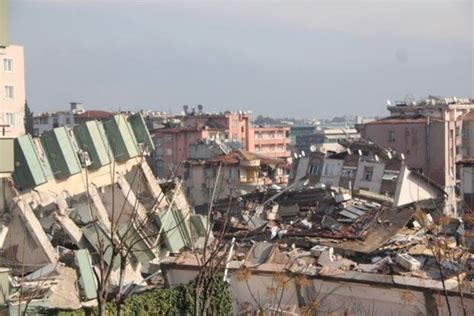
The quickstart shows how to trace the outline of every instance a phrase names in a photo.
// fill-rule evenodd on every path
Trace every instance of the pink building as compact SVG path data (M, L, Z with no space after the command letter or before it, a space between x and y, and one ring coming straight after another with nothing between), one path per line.
M290 127L286 126L259 126L257 127L252 127L252 136L249 140L249 151L264 155L269 157L278 158L290 158L290 153L289 146L290 142L289 135Z
M226 132L225 138L229 140L241 142L243 146L246 150L249 150L252 135L250 121L251 115L244 112L234 113L230 112L226 112L221 114L215 114L199 113L191 115L176 116L175 118L179 119L185 127L198 129L207 126L210 128L224 129Z
M225 139L226 129L214 129L206 127L200 128L173 127L171 128L164 128L156 130L152 133L156 148L155 152L152 156L152 166L158 176L166 178L172 176L182 176L183 171L182 162L187 159L189 146L199 140L210 139Z
M289 144L289 127L254 127L250 125L251 115L245 112L234 113L230 112L216 114L202 113L202 109L197 113L193 112L173 118L166 128L157 129L153 131L156 149L151 162L156 174L161 177L182 176L182 162L189 158L188 153L189 145L205 139L216 139L225 142L239 142L244 150L274 158L286 158L290 157Z
M462 116L474 107L474 105L466 100L432 98L415 104L399 104L395 106L389 106L388 110L392 113L390 117L368 123L360 127L363 138L368 139L383 147L389 147L403 154L408 167L417 169L443 187L449 197L448 205L456 205L455 187L457 182L456 162L462 158ZM456 210L447 210L454 212Z
M25 91L25 80L24 57L23 47L18 45L10 45L0 49L0 106L0 137L16 137L25 133L24 122L25 100L26 102Z

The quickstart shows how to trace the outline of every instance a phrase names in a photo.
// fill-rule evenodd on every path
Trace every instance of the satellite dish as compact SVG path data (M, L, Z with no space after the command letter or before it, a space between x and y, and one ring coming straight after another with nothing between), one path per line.
M305 152L303 149L301 152L301 156L304 157L305 157Z
M348 149L346 150L348 155L352 155L352 150L350 148L346 148Z
M326 153L327 151L325 147L323 146L322 145L319 149L320 152L322 153Z
M386 102L388 106L391 106L392 105L390 100L387 100Z
M402 152L400 155L400 159L403 160L405 160L405 156Z
M359 154L357 155L362 156L362 152L359 148L358 153Z
M388 159L391 160L392 158L392 154L393 153L389 152L387 154Z
M378 162L379 162L379 158L378 155L375 155L375 161Z
M298 157L298 154L296 153L293 154L295 159L299 158Z
M314 152L318 149L317 148L315 145L311 145L310 147L310 151L313 152Z

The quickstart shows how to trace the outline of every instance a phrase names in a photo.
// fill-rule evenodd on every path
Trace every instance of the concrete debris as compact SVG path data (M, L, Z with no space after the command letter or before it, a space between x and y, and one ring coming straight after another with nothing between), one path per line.
M471 289L474 278L474 215L464 219L449 217L438 209L445 201L438 197L394 204L394 198L362 189L353 190L317 183L308 186L305 180L298 186L249 193L236 200L213 201L213 207L204 214L197 214L187 201L181 181L177 179L160 182L154 178L148 165L138 152L144 143L136 143L149 133L134 125L122 114L95 128L86 125L84 132L70 131L52 134L35 147L30 138L18 141L19 163L24 168L15 172L6 189L6 199L12 207L4 211L0 234L0 303L7 305L11 312L20 311L25 297L31 300L30 308L57 308L72 309L96 304L100 267L110 268L109 290L111 294L138 291L156 286L159 281L171 286L191 281L201 267L207 249L213 249L221 241L232 245L232 251L220 250L219 255L232 293L235 297L236 313L266 306L272 311L290 315L318 299L318 307L327 312L322 300L329 300L329 304L349 304L351 295L359 299L364 308L374 308L385 314L408 311L416 313L447 314L435 301L440 290L446 291L454 306L460 306L455 293L469 284L469 290L463 290L463 299L474 307L474 293ZM90 165L81 164L75 153L93 147L105 150L88 153L92 161ZM48 152L57 143L65 144L69 151ZM121 145L112 150L110 146L111 137ZM345 168L344 177L355 176L350 168ZM384 181L394 181L395 173L388 173ZM344 154L345 163L352 163L353 156ZM281 306L275 307L275 297L280 297ZM425 306L435 306L438 310L434 313ZM52 164L51 156L62 156ZM376 171L370 165L368 175ZM48 146L51 139L61 138Z

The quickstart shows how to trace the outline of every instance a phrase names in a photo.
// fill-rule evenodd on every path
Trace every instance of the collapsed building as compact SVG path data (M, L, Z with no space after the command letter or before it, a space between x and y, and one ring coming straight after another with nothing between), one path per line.
M144 158L154 147L140 114L129 116L117 115L104 122L90 121L70 129L59 127L35 139L27 135L14 139L14 172L2 183L6 205L3 210L0 237L0 303L13 314L36 308L75 309L96 304L101 268L111 267L110 293L132 293L155 286L173 286L193 280L200 269L205 247L216 247L214 241L226 244L218 255L224 258L220 267L234 300L234 311L238 314L256 313L262 310L290 315L314 311L336 313L366 313L443 314L450 310L453 314L474 313L474 264L472 236L473 223L450 217L444 213L445 193L423 176L412 174L399 157L383 164L393 177L387 179L376 163L382 162L382 151L371 155L354 149L342 155L341 171L356 156L357 166L373 164L373 175L382 174L382 181L393 181L389 187L411 197L402 199L357 183L359 170L353 171L355 182L332 179L323 186L320 179L311 178L314 168L325 169L324 164L307 163L303 175L291 185L217 200L199 214L188 204L182 181L157 181Z
M235 311L243 314L256 313L261 310L288 315L331 313L336 315L365 314L443 315L449 312L453 315L473 314L474 310L474 257L471 249L465 242L465 229L462 220L443 215L444 195L434 199L421 200L396 207L390 201L340 188L315 188L307 185L302 188L249 194L231 203L231 220L226 220L218 215L229 211L229 200L215 203L215 235L222 233L227 240L236 240L229 253L221 254L230 258L222 269L228 277L231 292L235 298ZM177 257L168 257L161 262L162 274L167 284L171 286L191 280L197 273L199 266L197 253L184 251Z
M105 122L89 121L70 129L60 127L44 133L39 139L26 135L14 139L14 172L3 183L4 206L0 236L0 254L2 298L1 303L13 313L19 313L27 304L29 308L77 309L83 306L96 304L99 269L112 266L109 285L111 294L121 290L125 287L147 285L143 276L159 274L159 257L178 252L184 247L193 247L193 243L199 236L195 227L202 227L203 217L192 213L179 183L170 181L159 184L144 158L154 147L142 116L137 114L132 116L117 115Z
M426 199L447 196L442 187L418 171L410 169L405 160L405 156L393 150L381 147L367 140L362 139L349 143L345 143L344 150L336 153L315 151L307 158L300 158L295 166L294 183L308 178L310 184L320 184L326 186L342 187L351 191L355 191L383 199L395 206L399 206ZM443 207L448 209L447 200Z

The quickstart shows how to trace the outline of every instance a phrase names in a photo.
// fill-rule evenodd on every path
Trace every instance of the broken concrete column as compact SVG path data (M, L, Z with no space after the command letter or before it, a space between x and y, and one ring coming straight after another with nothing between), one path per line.
M166 198L164 194L156 180L147 162L143 161L141 164L141 169L146 179L146 183L148 187L152 194L152 195L156 202L158 208L165 207L167 203Z

